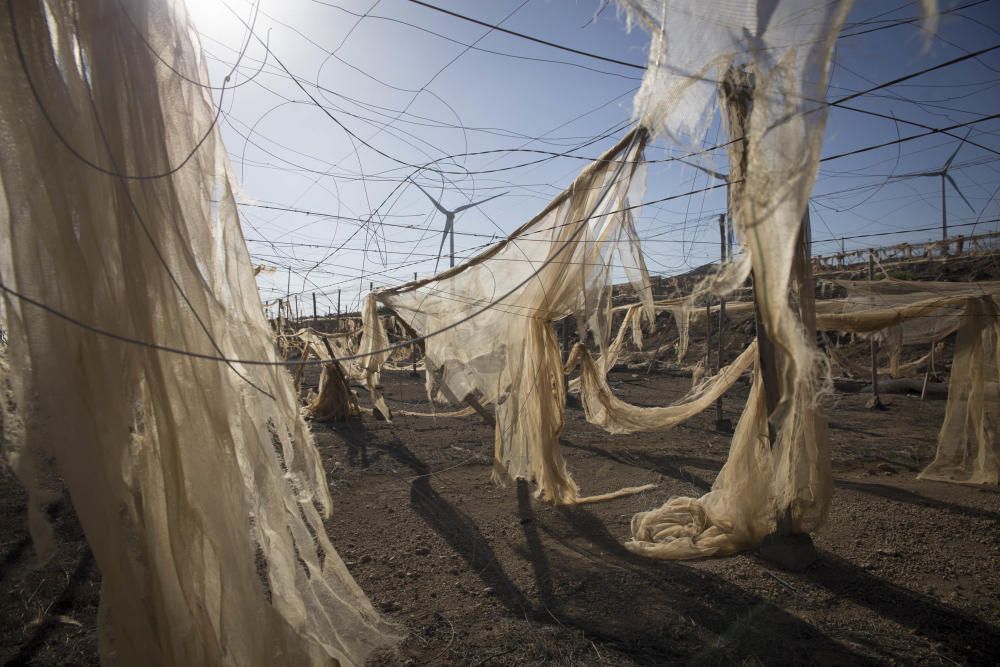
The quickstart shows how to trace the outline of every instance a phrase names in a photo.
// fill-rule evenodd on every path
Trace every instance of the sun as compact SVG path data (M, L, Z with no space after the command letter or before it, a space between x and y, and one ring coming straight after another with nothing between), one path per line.
M222 0L185 0L189 18L195 29L202 33L218 38L228 37L239 33L241 25L239 20ZM234 11L240 11L242 3L238 2L234 5L230 5Z

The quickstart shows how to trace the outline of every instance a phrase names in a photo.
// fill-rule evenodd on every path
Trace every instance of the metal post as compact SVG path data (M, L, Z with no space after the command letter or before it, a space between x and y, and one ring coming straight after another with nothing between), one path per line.
M711 360L711 320L710 305L711 297L706 298L705 311L705 337L706 352L705 361L705 371L707 375L711 375L713 371L713 366Z
M341 329L341 289L338 289L337 296L337 313L336 326L338 333Z
M418 377L417 366L417 346L414 342L411 346L411 359L412 365L411 376ZM418 281L417 280L417 272L414 272L414 282Z
M946 240L948 235L947 224L946 186L945 180L946 178L946 173L942 173L941 178L942 211L942 240ZM949 253L946 245L943 252L947 255Z
M878 343L874 336L871 336L870 341L871 386L872 395L866 405L869 409L878 410L884 410L885 408L880 399L878 385ZM870 282L874 280L874 250L869 248L868 255L868 278Z
M313 311L313 315L314 325L318 319L317 308L316 293L314 292L312 293Z

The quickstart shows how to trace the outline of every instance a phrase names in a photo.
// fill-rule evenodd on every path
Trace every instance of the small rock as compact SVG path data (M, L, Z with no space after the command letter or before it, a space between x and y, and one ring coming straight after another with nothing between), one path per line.
M414 553L417 555L425 556L430 553L428 548L424 546L421 546L414 549Z

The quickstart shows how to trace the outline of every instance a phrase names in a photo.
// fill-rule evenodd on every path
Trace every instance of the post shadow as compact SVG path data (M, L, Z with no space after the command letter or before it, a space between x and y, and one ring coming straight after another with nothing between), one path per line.
M523 614L533 612L531 604L506 573L489 543L471 518L457 509L437 492L431 484L432 470L396 437L389 443L375 446L400 464L406 466L416 474L410 485L410 504L414 511L436 532L445 540L456 554L463 558L469 567L487 586L491 587L500 601L508 610Z
M70 614L75 608L78 603L77 597L82 586L89 578L94 568L94 559L89 547L84 547L85 551L73 572L69 576L66 586L49 608L44 621L40 623L26 642L22 645L17 654L10 658L5 665L9 667L19 666L31 664L39 651L50 636L57 628L62 627L60 621L56 620L58 616Z
M868 608L880 616L893 621L914 631L945 647L959 660L967 664L995 664L1000 643L1000 629L973 616L931 598L900 587L859 568L827 551L817 565L804 573L806 578L836 594Z
M929 508L943 510L966 517L984 519L1000 522L1000 513L974 507L970 507L951 502L936 499L913 492L909 490L877 483L848 480L834 480L835 486L873 495L892 500Z

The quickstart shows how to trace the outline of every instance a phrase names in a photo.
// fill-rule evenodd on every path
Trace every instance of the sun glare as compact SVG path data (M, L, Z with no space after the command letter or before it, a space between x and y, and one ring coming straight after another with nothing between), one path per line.
M238 33L240 25L239 21L221 0L186 0L186 5L190 20L198 31L218 38L227 37ZM239 12L239 5L232 8Z

